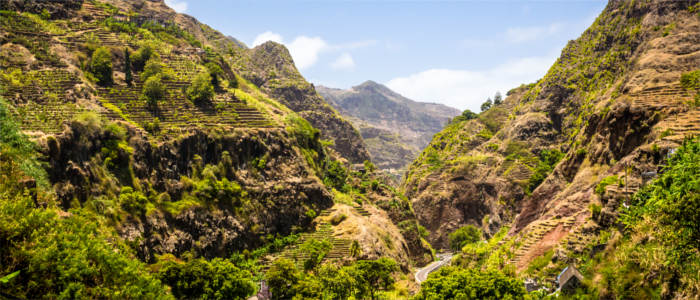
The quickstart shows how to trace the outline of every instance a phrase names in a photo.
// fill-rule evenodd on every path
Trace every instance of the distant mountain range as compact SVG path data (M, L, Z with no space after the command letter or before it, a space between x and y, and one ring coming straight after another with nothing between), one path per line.
M416 158L417 154L431 141L433 135L441 130L452 117L459 115L462 111L440 104L418 102L407 98L378 83L371 81L367 81L359 85L346 90L318 86L317 91L334 107L345 116L359 129L373 160L378 167L385 170L393 170L397 173L402 173L402 169Z

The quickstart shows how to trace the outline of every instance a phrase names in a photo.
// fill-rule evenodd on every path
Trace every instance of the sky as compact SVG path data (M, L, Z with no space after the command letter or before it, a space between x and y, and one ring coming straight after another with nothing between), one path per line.
M440 103L460 109L469 109L478 113L481 103L498 91L503 94L520 84L534 82L543 76L556 59L567 42L578 37L595 19L605 6L606 1L475 1L317 0L287 0L283 1L249 0L226 1L218 0L166 0L166 4L178 11L188 14L251 47L270 40L285 44L290 51L297 67L305 78L316 85L347 89L368 80L376 81L413 100Z

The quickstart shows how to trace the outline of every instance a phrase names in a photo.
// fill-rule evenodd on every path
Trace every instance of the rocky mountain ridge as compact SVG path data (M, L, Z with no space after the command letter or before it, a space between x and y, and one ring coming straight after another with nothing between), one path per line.
M350 120L359 129L373 159L379 168L386 170L403 170L429 142L432 136L436 133L453 117L461 113L456 109L438 104L417 102L402 96L383 85L369 80L348 90L335 89L320 86L316 89L331 105Z

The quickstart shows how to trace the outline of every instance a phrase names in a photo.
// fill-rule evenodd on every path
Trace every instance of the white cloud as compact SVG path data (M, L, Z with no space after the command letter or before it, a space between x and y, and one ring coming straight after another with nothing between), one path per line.
M287 42L280 34L269 31L257 35L251 46L255 47L268 41L274 41L286 45L298 69L305 69L315 65L322 53L329 53L353 50L363 48L370 47L379 43L375 40L365 40L333 45L329 44L321 37L297 36L292 42ZM355 66L354 61L349 53L345 52L330 66L336 69L349 69Z
M540 39L544 37L552 35L560 32L563 27L562 24L556 23L546 26L518 27L508 28L505 34L506 41L513 43L518 43L531 41Z
M523 83L533 82L542 77L555 60L555 55L545 57L531 57L514 60L487 70L479 70L431 69L404 77L395 78L385 83L389 88L409 98L420 101L436 102L462 109L469 109L475 112L480 112L480 106L488 97L492 97L497 90L504 94L510 89L518 86Z
M345 52L345 53L341 54L331 65L332 68L338 70L349 70L354 68L355 64L355 63L352 57L349 53Z
M179 13L183 13L187 11L188 6L187 2L180 0L165 0L165 4L174 10Z
M259 34L254 40L252 44L253 47L257 46L264 43L268 41L273 41L278 43L282 43L283 42L282 37L280 34L274 33L270 31L266 31L266 32Z
M327 49L328 45L321 37L317 37L298 36L293 42L287 45L296 65L300 69L305 69L315 64L318 59L319 53Z

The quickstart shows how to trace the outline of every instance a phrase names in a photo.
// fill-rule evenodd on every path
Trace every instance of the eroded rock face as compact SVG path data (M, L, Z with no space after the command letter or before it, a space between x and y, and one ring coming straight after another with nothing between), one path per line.
M312 220L306 213L310 209L317 211L333 206L332 197L317 177L309 170L283 129L267 130L244 130L223 134L215 134L196 130L179 138L155 144L151 143L132 127L115 155L104 149L114 149L114 142L122 139L112 131L94 127L78 122L72 122L62 134L42 141L49 166L49 175L63 207L68 207L107 195L118 195L122 186L141 186L145 191L147 187L160 194L157 201L174 202L181 200L187 188L183 186L188 181L182 181L181 176L191 176L205 165L219 165L224 160L228 180L238 183L247 194L246 201L238 206L227 203L215 203L190 205L176 212L160 209L144 214L130 214L116 227L123 237L137 244L139 255L146 261L154 260L156 254L169 253L179 255L189 251L205 257L227 256L233 251L255 248L261 244L263 237L269 234L287 235L295 228L307 227ZM261 169L252 163L255 159L266 157L266 166ZM163 202L153 204L161 207Z

